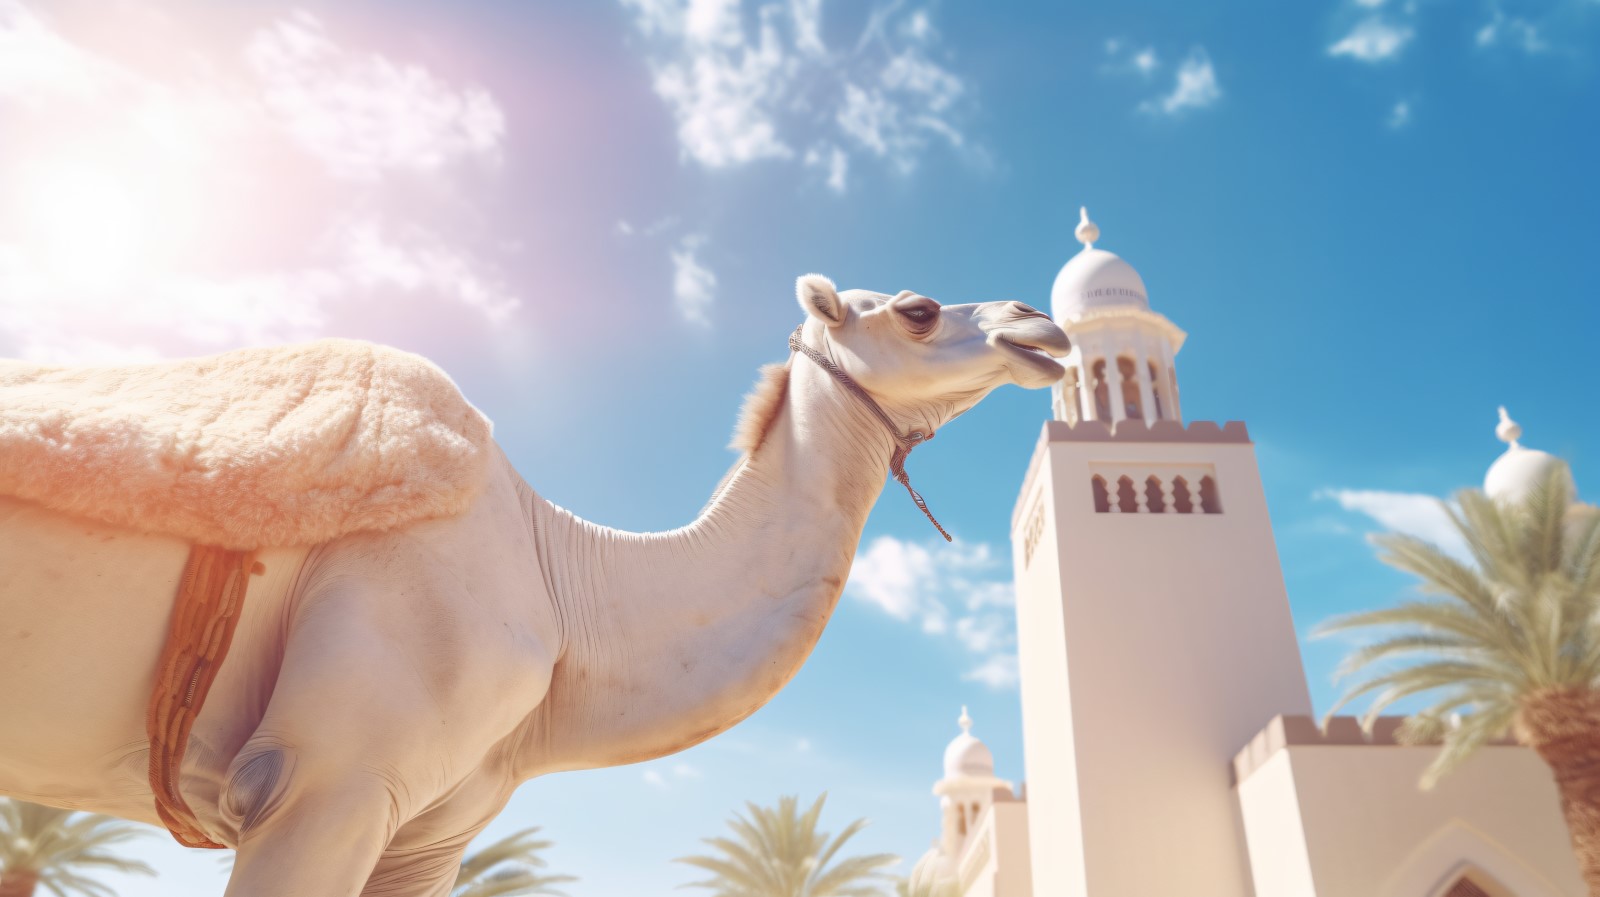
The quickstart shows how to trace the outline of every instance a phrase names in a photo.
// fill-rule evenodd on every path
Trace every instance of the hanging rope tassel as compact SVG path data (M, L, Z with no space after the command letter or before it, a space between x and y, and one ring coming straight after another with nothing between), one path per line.
M891 460L891 471L894 477L906 490L916 505L925 515L940 534L949 542L953 542L953 538L940 524L931 512L922 496L910 485L908 473L904 470L904 461L909 453L909 449L901 449L896 451Z

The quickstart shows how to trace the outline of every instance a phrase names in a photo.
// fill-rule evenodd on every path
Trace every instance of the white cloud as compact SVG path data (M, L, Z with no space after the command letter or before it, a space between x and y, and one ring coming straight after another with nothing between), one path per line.
M65 283L20 247L0 244L0 348L11 345L6 354L55 363L103 363L146 360L166 353L158 347L179 340L183 351L215 351L232 347L304 340L322 334L343 305L380 295L388 302L445 299L477 311L489 323L504 322L520 304L510 291L464 248L450 246L428 232L415 229L402 238L386 232L380 222L369 220L336 230L317 243L320 248L313 262L297 268L242 271L228 276L206 277L177 272L159 272L110 285ZM130 292L140 296L137 302L121 301Z
M1410 122L1412 115L1410 103L1401 99L1394 104L1387 119L1387 125L1392 129L1399 129L1404 127Z
M1493 16L1476 34L1476 45L1485 48L1503 44L1533 55L1548 51L1550 47L1541 34L1538 26L1526 19L1514 16L1507 16L1501 9L1495 9Z
M1440 500L1431 495L1373 490L1324 489L1314 493L1314 498L1336 501L1344 510L1365 514L1387 530L1414 536L1434 544L1457 557L1465 557L1468 553L1464 542Z
M966 680L979 682L995 689L1015 688L1019 684L1020 676L1018 657L1013 653L993 655L979 666L971 670L962 677Z
M1164 96L1146 102L1140 107L1148 112L1170 115L1176 115L1191 109L1202 109L1215 103L1223 95L1212 62L1204 49L1197 47L1182 62L1176 74L1173 90Z
M907 621L916 617L941 612L942 608L932 593L937 573L932 555L926 547L883 535L876 539L856 558L847 583L847 591L855 597L873 604L896 619Z
M875 539L857 556L845 589L847 595L875 606L894 618L917 626L929 636L953 637L978 663L965 677L997 687L1010 687L1016 680L1003 674L1008 662L1014 670L1015 631L1012 612L1014 590L1004 565L987 544L930 542L924 545L884 536Z
M844 150L834 144L823 147L813 147L807 151L805 162L806 166L825 169L827 173L826 183L830 189L837 193L843 194L847 188L847 183L849 156Z
M675 304L680 314L686 321L703 326L710 326L709 310L715 299L716 275L699 261L698 254L706 239L701 235L688 235L681 240L678 248L670 252L674 268L673 295Z
M0 0L0 96L35 103L51 95L68 94L84 95L101 89L106 80L114 76L114 70L60 37L42 20L16 0Z
M803 54L810 56L821 56L827 52L821 34L821 12L822 0L790 0L789 7L794 24L796 48Z
M641 777L646 784L663 791L672 790L675 784L680 784L703 778L703 772L698 768L686 762L679 761L673 762L662 761L648 765L642 772Z
M1011 637L1004 617L993 614L988 615L967 617L957 620L954 630L955 635L969 651L978 654L986 654L1008 643Z
M680 50L676 57L655 67L654 88L672 109L678 124L678 136L683 155L708 168L728 167L766 158L788 158L794 150L778 136L775 115L794 66L778 36L775 7L768 7L759 27L760 37L753 43L745 43L735 0L694 0L684 15L678 38Z
M881 84L890 91L903 91L923 99L921 106L927 112L939 113L947 110L962 94L965 89L963 81L947 70L929 60L916 48L908 48L893 57L880 74Z
M1108 60L1101 70L1110 73L1136 73L1145 77L1153 76L1162 66L1159 55L1153 46L1137 48L1120 38L1112 38L1104 41L1104 47Z
M333 41L317 19L305 12L297 12L256 34L245 54L260 79L265 106L299 144L339 176L372 179L388 169L433 170L464 157L496 158L505 130L504 114L491 95L479 88L454 89L420 66L395 62L379 55L350 52Z
M682 158L712 170L770 160L798 159L808 166L826 167L828 188L843 192L850 147L883 160L897 173L909 173L930 144L938 140L963 148L966 140L953 117L957 103L969 92L964 81L930 55L938 36L925 9L903 9L900 4L880 8L870 18L853 52L830 50L822 37L821 0L628 0L621 0L642 36L656 92L673 112Z
M431 234L415 229L404 239L396 238L375 221L365 221L344 232L342 274L353 286L368 290L394 288L407 293L426 293L447 298L480 312L490 323L504 323L520 304L505 285L481 270L479 263L462 249L450 246Z
M300 339L361 327L377 297L422 308L431 301L468 307L488 323L504 323L518 303L489 261L463 239L470 230L449 219L464 204L437 193L397 201L374 195L372 177L401 168L426 168L469 154L488 155L498 139L498 109L482 90L457 91L423 69L336 46L315 21L300 14L260 30L249 59L212 58L196 47L175 43L159 71L122 63L71 41L70 23L44 20L13 0L0 0L0 134L0 183L25 185L0 197L0 354L61 362L116 362ZM113 7L95 16L101 31L129 30L129 8ZM304 153L360 181L331 180L325 170L297 163ZM309 111L283 99L285 82L313 98Z
M1373 15L1362 20L1344 37L1329 47L1328 53L1333 56L1347 56L1364 62L1373 63L1396 58L1414 35L1414 30L1408 25L1391 22L1378 15Z

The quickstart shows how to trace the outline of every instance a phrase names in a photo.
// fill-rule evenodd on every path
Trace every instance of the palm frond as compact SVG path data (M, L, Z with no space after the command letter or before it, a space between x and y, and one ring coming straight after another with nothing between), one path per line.
M111 871L129 874L155 875L155 870L145 863L116 855L105 848L155 833L150 827L103 816L0 798L0 868L11 870L30 870L38 874L38 884L57 897L114 897L114 892L103 884L79 873L84 870Z
M802 811L797 796L783 796L771 807L749 803L727 821L731 836L702 839L712 850L710 854L682 857L675 861L709 873L711 877L681 886L709 890L717 897L880 897L880 885L887 880L883 869L899 860L896 856L880 854L839 858L840 850L867 825L865 820L855 820L834 837L818 829L826 798L823 794Z
M1437 546L1411 536L1391 534L1374 538L1382 562L1417 578L1419 591L1431 597L1337 617L1317 626L1314 637L1353 632L1368 634L1367 642L1351 651L1339 668L1340 677L1353 679L1325 719L1357 700L1368 699L1361 723L1369 732L1380 714L1401 700L1431 694L1431 706L1407 719L1399 735L1409 743L1439 742L1442 748L1422 780L1427 788L1484 743L1508 731L1524 699L1543 688L1600 688L1600 513L1573 504L1573 485L1566 465L1556 465L1517 505L1498 501L1476 490L1461 491L1446 509L1468 548L1470 564L1451 556Z
M578 881L570 875L546 875L535 871L549 865L540 853L552 846L552 842L535 838L540 829L533 827L515 832L492 843L464 858L451 897L511 897L523 895L549 895L553 897L566 897L551 886Z

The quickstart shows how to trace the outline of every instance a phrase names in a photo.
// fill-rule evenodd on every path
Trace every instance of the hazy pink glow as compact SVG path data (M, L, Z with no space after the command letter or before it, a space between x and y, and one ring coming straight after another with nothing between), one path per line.
M372 53L303 12L261 22L243 46L189 37L190 46L166 46L158 57L136 43L143 29L104 20L138 15L124 9L97 11L95 49L75 39L74 21L57 21L15 0L0 0L0 111L20 121L0 147L0 354L56 361L100 362L215 351L239 345L302 339L350 329L347 319L383 306L435 302L468 310L437 314L457 327L502 324L519 305L490 256L453 226L486 180L462 178L454 191L397 190L409 176L440 177L470 167L497 171L505 132L504 114L492 94L479 86L457 84L420 66Z

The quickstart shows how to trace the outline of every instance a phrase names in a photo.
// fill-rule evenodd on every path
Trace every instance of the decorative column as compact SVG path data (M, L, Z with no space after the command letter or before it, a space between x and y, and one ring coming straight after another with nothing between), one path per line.
M1148 357L1142 355L1134 359L1134 363L1140 392L1142 414L1144 421L1148 425L1158 418L1158 413L1154 400L1152 385L1150 378Z
M1075 350L1077 353L1080 376L1080 393L1082 397L1080 406L1081 420L1099 420L1095 397L1096 388L1093 378L1093 363L1095 355L1092 350L1093 341L1086 342L1074 337Z
M1125 403L1122 394L1122 382L1118 355L1113 351L1106 354L1105 361L1108 401L1109 408L1113 425L1125 419L1126 415Z
M1166 380L1167 394L1167 404L1170 409L1169 418L1181 423L1183 419L1178 391L1178 387L1174 361L1174 353L1169 343L1163 340L1162 351L1164 365L1163 375Z

